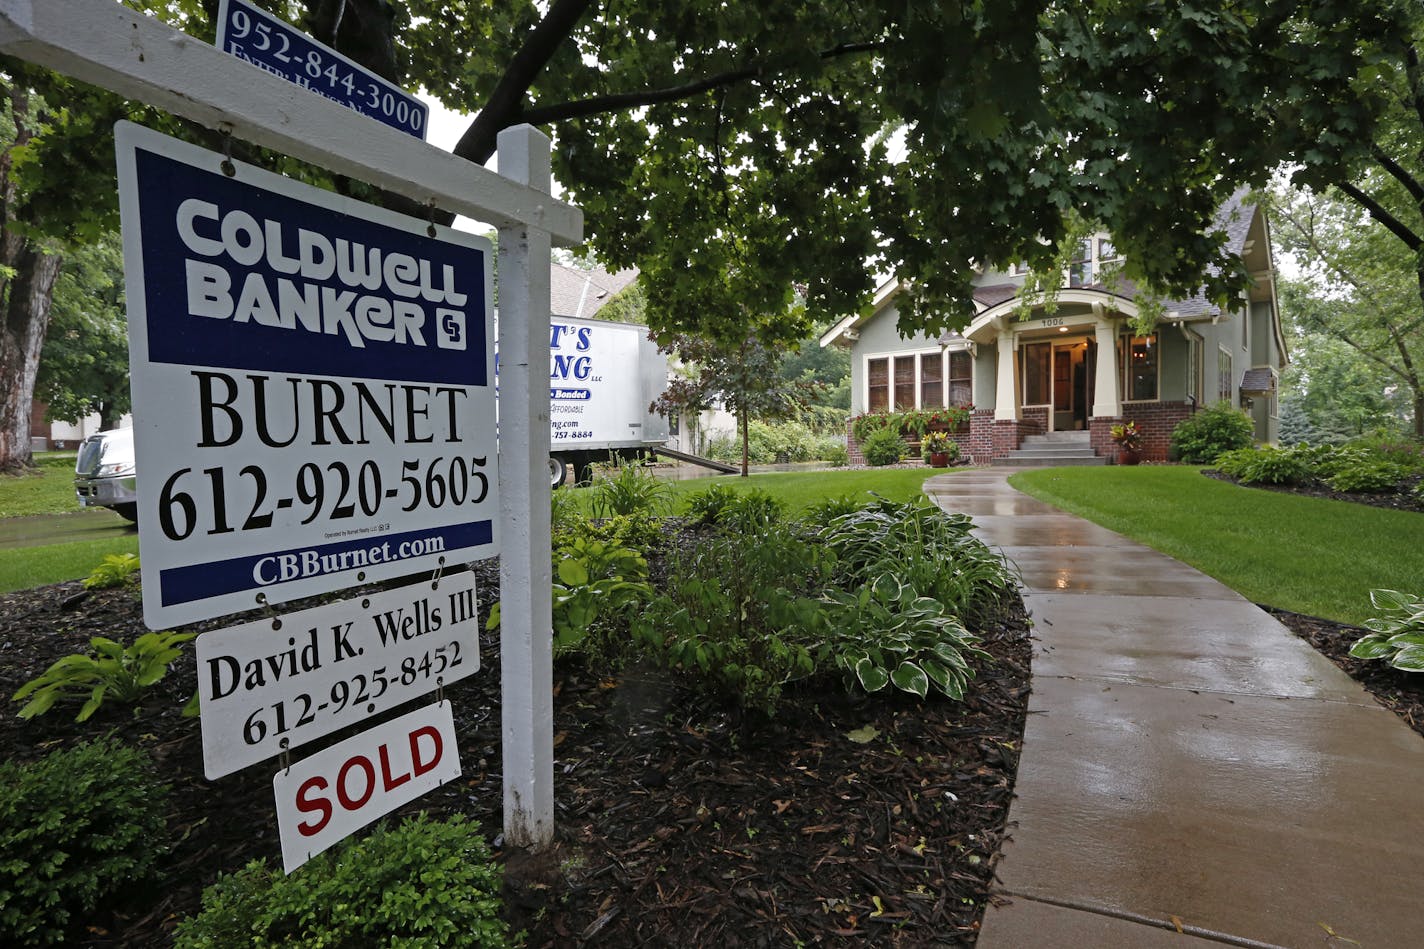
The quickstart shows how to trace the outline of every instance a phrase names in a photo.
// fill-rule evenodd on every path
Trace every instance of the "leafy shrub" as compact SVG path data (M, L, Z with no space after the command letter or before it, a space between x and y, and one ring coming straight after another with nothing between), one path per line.
M175 944L180 949L225 949L306 946L498 947L512 945L507 925L501 918L502 871L473 823L458 815L444 821L431 821L423 814L392 829L385 827L314 858L292 877L257 860L235 874L224 876L204 891L202 912L178 925Z
M1172 432L1171 447L1182 462L1194 464L1212 464L1222 452L1251 446L1254 435L1254 424L1249 415L1223 400L1179 422Z
M662 518L646 512L615 515L599 521L586 522L581 531L588 536L636 549L645 553L651 550L662 538ZM565 535L564 542L570 542L574 539Z
M122 586L132 582L136 573L140 570L140 560L137 555L130 553L106 555L101 563L82 582L84 587L90 589L107 589Z
M784 502L761 489L753 489L737 493L737 497L726 506L718 520L721 525L732 531L753 534L783 520L787 511Z
M1307 455L1292 449L1281 449L1270 446L1263 446L1258 448L1243 448L1225 452L1218 456L1215 467L1220 471L1233 477L1243 484L1267 483L1274 484L1299 484L1312 479L1314 468Z
M863 443L873 434L879 431L889 430L894 432L898 435L901 430L901 416L896 413L867 413L851 419L851 432L857 442Z
M848 494L844 494L825 498L809 505L801 512L802 521L819 529L827 526L837 518L855 512L863 506L863 502Z
M845 467L849 462L849 454L844 439L834 438L821 450L821 457L833 467Z
M1381 459L1400 465L1413 472L1424 472L1424 442L1387 433L1353 439L1349 447L1360 448Z
M1372 493L1396 489L1409 474L1408 468L1395 463L1375 458L1368 458L1337 466L1328 480L1331 487L1338 491L1347 492Z
M702 539L680 563L666 587L633 621L634 642L655 662L685 674L696 687L728 695L746 707L772 714L786 683L812 674L816 668L808 646L814 642L821 624L821 607L811 595L829 577L829 564L823 552L791 530L771 529L755 534L718 534Z
M837 453L845 450L844 436L818 435L813 428L799 422L770 423L751 421L748 426L748 458L751 463L762 464L811 461L821 459L832 460ZM728 434L713 437L702 451L707 457L731 463L740 463L742 455L742 445L738 436Z
M873 466L882 466L896 464L905 457L905 444L898 431L886 428L872 432L861 444L861 451L867 463Z
M614 621L624 618L631 607L650 598L654 590L645 582L648 576L647 562L640 553L612 540L605 541L584 535L554 549L555 580L552 585L553 648L556 654L580 649L603 656L613 653L608 638L622 626ZM501 602L496 602L491 609L485 628L492 630L499 627L502 615Z
M876 692L889 684L925 699L931 686L951 699L961 700L968 679L974 676L965 656L988 657L973 645L979 641L940 601L920 595L887 571L853 592L832 590L825 599L833 607L828 616L826 650L850 682L858 683L866 692Z
M137 703L145 690L160 681L168 670L169 664L181 654L182 646L195 637L196 633L150 632L142 635L128 648L106 637L94 637L90 642L98 655L72 654L58 660L44 673L22 686L11 699L17 701L33 696L18 713L21 718L31 718L45 713L60 699L85 699L76 718L80 723L90 718L108 697L127 704Z
M551 491L551 530L556 542L560 536L571 535L581 531L586 523L586 519L581 509L577 492L569 490Z
M714 524L720 520L724 512L738 498L739 492L727 485L720 483L715 483L704 490L690 494L686 500L686 516L695 523L702 525Z
M9 945L47 945L65 940L72 922L85 919L118 892L148 879L163 848L167 787L153 780L145 754L111 740L102 740L55 752L30 764L0 763L0 925L0 942Z
M1405 672L1424 672L1424 598L1392 590L1378 589L1371 591L1371 603L1387 615L1366 620L1363 626L1372 631L1357 641L1350 650L1350 655L1362 659L1377 659Z
M659 479L640 465L626 464L617 466L617 475L596 485L592 490L591 508L595 517L608 518L616 515L659 514L667 509L669 489L667 483Z
M835 584L843 590L856 590L888 572L913 588L917 595L935 598L955 615L974 622L991 612L1014 587L1013 577L1002 558L970 534L973 520L962 514L948 514L926 501L901 503L881 499L835 519L821 531L817 538L835 558Z

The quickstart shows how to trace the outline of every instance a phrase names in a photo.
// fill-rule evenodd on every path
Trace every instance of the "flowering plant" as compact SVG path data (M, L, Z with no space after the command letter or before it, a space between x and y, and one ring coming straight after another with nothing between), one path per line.
M1115 443L1122 448L1129 451L1138 452L1142 450L1142 433L1134 421L1129 421L1124 424L1113 425L1110 430L1110 436Z
M949 451L949 445L953 443L948 434L942 431L934 431L927 434L922 441L922 450L926 453L945 453Z

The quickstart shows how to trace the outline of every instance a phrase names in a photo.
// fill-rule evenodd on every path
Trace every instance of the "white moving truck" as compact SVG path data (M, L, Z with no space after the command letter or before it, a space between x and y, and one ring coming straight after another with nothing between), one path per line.
M551 484L558 486L572 467L575 482L587 480L590 465L614 457L632 459L653 450L663 450L669 437L668 419L648 410L651 403L667 388L668 359L648 336L647 327L641 325L555 316L551 319L550 364L551 407L550 416L551 456L549 461Z

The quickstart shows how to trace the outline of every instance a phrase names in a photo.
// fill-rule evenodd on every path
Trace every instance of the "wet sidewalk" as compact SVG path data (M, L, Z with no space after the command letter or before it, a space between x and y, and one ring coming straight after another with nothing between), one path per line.
M925 489L944 508L974 516L977 536L1005 553L1020 569L1034 626L1033 690L998 889L1011 903L986 911L980 948L1181 946L1410 947L1424 945L1424 741L1332 664L1253 604L1206 575L1126 538L1018 493L1005 484L1009 471L987 469L933 478Z

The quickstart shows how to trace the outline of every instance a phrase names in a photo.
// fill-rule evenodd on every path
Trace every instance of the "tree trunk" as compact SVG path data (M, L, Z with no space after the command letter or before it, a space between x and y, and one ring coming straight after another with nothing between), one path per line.
M11 471L34 465L30 444L31 405L40 356L48 326L53 291L62 260L60 255L43 253L26 244L9 264L15 269L0 316L0 471Z
M99 408L100 424L99 431L108 431L117 427L119 420L119 415L116 410L116 402L109 400L102 402Z
M749 427L746 407L742 406L738 414L738 421L741 432L742 452L741 477L749 477Z

